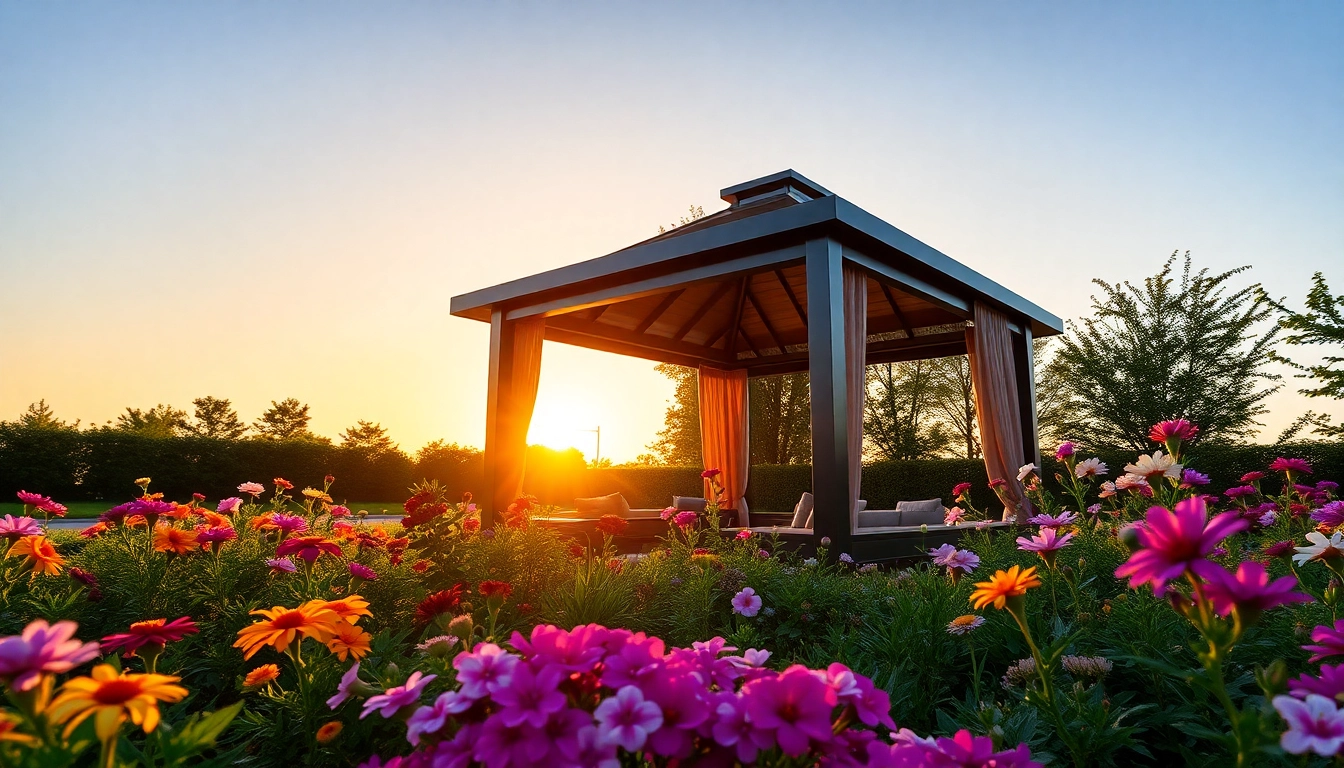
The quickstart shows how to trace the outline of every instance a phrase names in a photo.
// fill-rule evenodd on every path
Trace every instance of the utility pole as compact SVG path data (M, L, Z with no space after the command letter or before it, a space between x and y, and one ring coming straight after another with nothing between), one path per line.
M601 434L601 428L599 424L595 429L589 429L579 430L579 431L596 433L596 444L594 464L600 463L601 456L600 452Z

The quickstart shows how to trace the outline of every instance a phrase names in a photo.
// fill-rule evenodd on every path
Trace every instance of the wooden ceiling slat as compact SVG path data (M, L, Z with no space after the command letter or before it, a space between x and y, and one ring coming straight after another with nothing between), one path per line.
M779 335L771 324L766 314L758 301L754 292L748 287L746 291L747 298L760 321L769 336L781 353L784 352L785 345L781 340Z
M807 314L786 277L782 269L778 269L773 270L775 275L794 308L804 327L808 324Z
M734 283L730 281L724 281L718 285L714 291L679 329L671 338L680 342L726 294L733 287ZM707 342L706 346L710 346L713 342Z
M903 330L906 332L907 338L913 338L914 334L913 329L895 300L889 287L883 283L879 283L880 288L887 302L893 311Z
M665 313L672 304L687 291L683 288L669 293L634 329L635 333L644 334L654 322Z
M741 322L745 300L745 295L749 276L744 276L740 281L736 303L726 350L730 360L735 357L737 341L740 334Z

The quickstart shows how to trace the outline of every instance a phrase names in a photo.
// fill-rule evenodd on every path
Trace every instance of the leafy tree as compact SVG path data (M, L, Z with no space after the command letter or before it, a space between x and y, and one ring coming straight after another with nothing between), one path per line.
M39 429L77 429L79 425L78 419L72 424L55 417L53 409L45 403L45 399L41 399L37 403L33 403L18 417L18 424L24 427Z
M171 437L184 433L187 423L187 412L163 404L159 404L145 411L139 409L127 407L125 413L119 416L114 426L115 429L153 437Z
M1055 360L1067 395L1067 417L1062 427L1071 437L1095 445L1125 445L1137 449L1150 446L1147 434L1151 424L1166 419L1187 418L1200 426L1202 439L1230 440L1251 434L1265 410L1263 400L1279 386L1262 386L1280 377L1263 370L1279 328L1275 326L1262 333L1257 327L1274 309L1257 284L1233 290L1227 282L1250 267L1241 267L1211 276L1207 269L1194 272L1188 251L1179 280L1172 272L1178 254L1173 254L1155 276L1145 279L1142 286L1093 280L1103 291L1102 298L1093 297L1094 316L1069 325Z
M800 464L809 462L811 457L809 376L803 373L754 378L749 383L751 457L753 463L773 465Z
M343 447L363 450L375 454L379 454L398 450L398 446L394 443L388 435L386 430L380 424L358 419L357 425L348 428L340 435Z
M1061 442L1069 439L1067 424L1070 417L1070 392L1066 370L1058 361L1055 347L1056 337L1032 340L1035 363L1035 380L1037 411L1038 440L1042 446L1048 446L1051 451Z
M698 405L698 372L693 368L672 364L664 363L656 366L655 370L671 379L675 386L674 394L665 413L664 428L659 431L655 440L647 448L661 464L676 466L699 466L701 462L700 431Z
M193 400L195 408L194 420L185 424L184 428L187 433L195 436L225 439L239 439L246 431L248 426L239 420L237 412L233 409L229 400L207 396Z
M310 420L309 406L292 397L278 402L272 400L271 405L253 424L253 428L261 438L280 440L311 438L315 436L307 429Z
M899 460L927 457L946 447L951 438L945 427L934 418L934 362L929 359L909 362L877 364L867 367L868 394L865 400L864 437L871 453L882 459Z
M968 356L962 355L927 361L931 367L930 412L945 428L950 434L948 448L955 442L957 455L970 459L979 458L981 451L978 432L977 414Z
M1344 294L1337 296L1332 295L1322 273L1318 272L1313 275L1311 288L1306 297L1306 311L1300 313L1288 309L1278 302L1271 302L1282 314L1278 325L1287 332L1283 339L1284 343L1291 346L1325 345L1344 350ZM1299 392L1308 396L1344 399L1344 369L1334 367L1339 363L1344 363L1344 357L1334 353L1324 356L1320 364L1303 365L1271 351L1271 357L1300 371L1295 377L1313 380L1318 386L1301 389ZM1294 433L1307 426L1315 426L1315 433L1333 437L1344 437L1344 424L1332 427L1327 417L1309 412L1284 433Z

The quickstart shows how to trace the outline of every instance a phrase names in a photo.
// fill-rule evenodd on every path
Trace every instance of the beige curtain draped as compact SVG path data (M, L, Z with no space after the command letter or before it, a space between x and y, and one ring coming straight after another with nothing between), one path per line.
M1024 523L1033 512L1022 485L1016 478L1019 467L1024 465L1022 423L1013 355L1011 332L1006 315L977 301L973 310L974 327L966 328L967 347L984 460L989 478L1006 480L1005 494L1014 505L1017 522Z
M544 317L531 317L516 321L513 332L513 352L511 368L511 384L508 388L505 407L500 415L503 431L494 500L495 507L502 510L523 493L527 438L538 390L546 323Z
M843 267L842 279L847 398L849 494L850 529L857 533L857 515L855 511L859 497L862 474L863 427L866 384L867 292L867 275L847 264Z
M749 417L747 375L745 370L724 370L701 365L698 375L699 409L704 469L720 469L718 481L724 490L725 499L724 508L737 510L739 526L750 526L749 510L744 496L748 481L749 463ZM707 499L713 495L707 479L705 485Z

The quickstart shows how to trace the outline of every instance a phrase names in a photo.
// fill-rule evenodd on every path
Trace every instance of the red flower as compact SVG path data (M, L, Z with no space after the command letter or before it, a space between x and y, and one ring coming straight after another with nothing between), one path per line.
M287 490L292 490L294 486L288 481L282 478L277 477L273 479L273 483L278 487Z
M700 474L703 479L711 479L716 478L721 474L721 470L718 468L714 468L710 469L707 469Z
M571 555L577 558L585 556L586 550L582 545L575 543L570 546L569 550Z
M989 487L997 489L1006 486L1006 481L1001 478L996 478L989 481Z
M431 623L440 615L455 611L461 604L463 595L462 584L457 584L451 588L430 594L419 603L416 609L415 616L416 624L423 626Z
M200 632L195 623L188 617L182 617L169 622L164 619L155 619L132 623L126 633L116 634L104 637L101 644L102 650L105 654L121 648L125 657L135 656L138 649L148 645L151 651L161 651L163 646L170 642L180 641L186 635Z
M596 530L604 534L615 536L621 535L625 531L628 526L628 521L617 515L608 514L601 517L596 525Z
M513 589L510 583L494 580L482 581L478 589L481 595L488 598L497 595L507 598L512 594Z
M409 543L409 538L405 537L399 537L386 541L385 546L386 550L391 554L399 554L405 551Z
M334 484L336 478L333 475L327 474L324 478L325 485L329 486Z
M471 534L479 531L481 524L480 518L468 518L463 521L462 526L464 533Z
M403 507L406 515L412 515L418 510L420 506L433 499L433 493L427 490L422 490L409 498L404 502Z
M428 568L430 564L430 561L421 559L423 560L417 560L412 566L412 570L417 573L424 573Z
M1150 430L1149 436L1152 441L1160 443L1165 443L1174 439L1183 442L1191 441L1199 432L1198 426L1184 419L1162 421L1154 425Z
M198 501L196 502L204 501L206 497L204 494L197 493L193 493L192 496L193 500Z
M511 514L525 514L531 511L538 506L538 501L535 496L528 494L524 494L516 499L508 506L507 511Z
M408 530L427 522L447 512L449 508L446 503L437 503L419 507L416 511L407 514L401 522L403 528Z
M289 537L277 547L276 554L278 558L296 554L311 564L324 554L329 554L338 558L343 554L339 544L320 536Z

